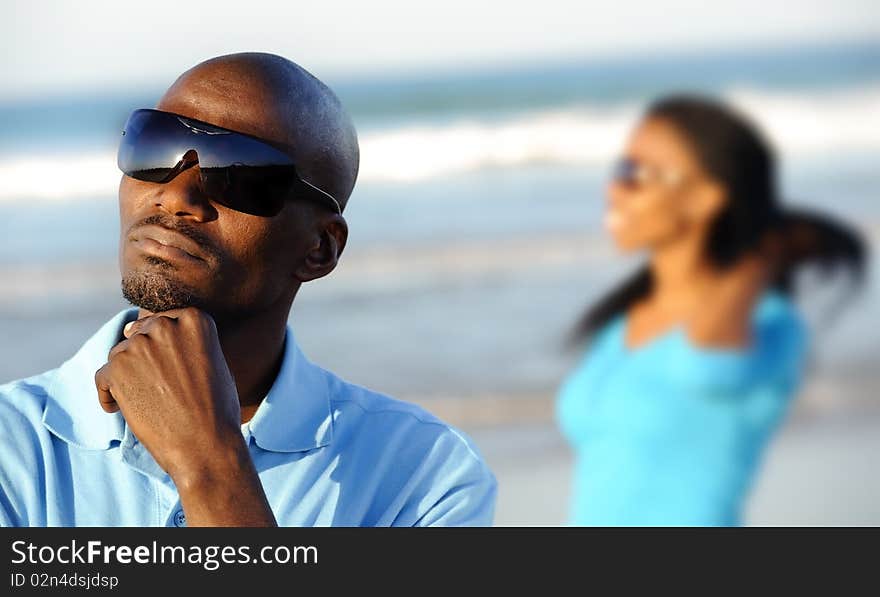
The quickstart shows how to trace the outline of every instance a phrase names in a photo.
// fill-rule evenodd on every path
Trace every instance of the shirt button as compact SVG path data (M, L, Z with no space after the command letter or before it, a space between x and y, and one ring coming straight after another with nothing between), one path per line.
M181 510L179 510L174 513L173 519L175 526L180 527L186 527L186 520L184 512Z

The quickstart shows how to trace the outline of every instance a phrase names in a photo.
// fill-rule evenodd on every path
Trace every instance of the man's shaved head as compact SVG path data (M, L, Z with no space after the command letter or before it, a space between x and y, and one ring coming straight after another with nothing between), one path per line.
M344 207L353 189L358 172L359 150L354 126L335 94L324 84L300 66L280 56L264 53L237 53L209 59L184 72L161 98L157 109L176 113L271 141L284 148L293 159L299 173L304 179L334 196Z

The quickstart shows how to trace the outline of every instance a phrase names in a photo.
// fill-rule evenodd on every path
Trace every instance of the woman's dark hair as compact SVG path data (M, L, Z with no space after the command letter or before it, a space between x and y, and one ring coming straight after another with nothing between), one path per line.
M778 272L770 286L788 295L793 292L793 275L800 265L816 262L826 273L842 268L850 271L857 282L864 277L867 248L859 234L848 226L825 215L804 210L794 210L783 207L778 199L775 162L773 152L760 134L750 122L720 102L704 97L688 95L664 97L648 107L645 118L660 118L670 123L684 136L706 173L720 183L727 191L727 202L711 226L706 248L709 259L720 269L733 265L741 256L757 248L769 233L776 233L782 251ZM587 340L606 323L652 292L652 274L645 264L630 277L588 309L574 329L571 339L575 345Z

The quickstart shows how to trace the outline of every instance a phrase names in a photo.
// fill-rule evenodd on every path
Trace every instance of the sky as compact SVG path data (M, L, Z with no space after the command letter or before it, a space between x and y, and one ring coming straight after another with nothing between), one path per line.
M152 85L170 80L188 67L210 56L245 50L269 51L287 56L323 78L346 77L387 72L466 69L577 58L594 58L662 51L692 51L880 38L880 3L875 0L741 0L724 3L689 0L639 1L545 0L526 2L515 0L383 0L302 2L294 0L217 0L210 2L157 0L136 2L87 0L45 1L0 0L4 17L0 21L1 99L19 99L90 90Z

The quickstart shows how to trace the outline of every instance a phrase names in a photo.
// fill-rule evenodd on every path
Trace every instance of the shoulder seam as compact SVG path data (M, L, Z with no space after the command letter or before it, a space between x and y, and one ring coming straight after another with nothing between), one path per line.
M385 408L376 410L368 409L356 400L348 398L333 398L330 402L344 402L353 404L366 413L371 414L391 413L405 415L409 416L424 424L439 426L452 433L466 448L469 454L484 468L489 469L484 461L473 449L469 441L454 427L442 421L431 415L436 420L427 420L405 409L391 409ZM393 399L389 397L385 397L389 399Z

